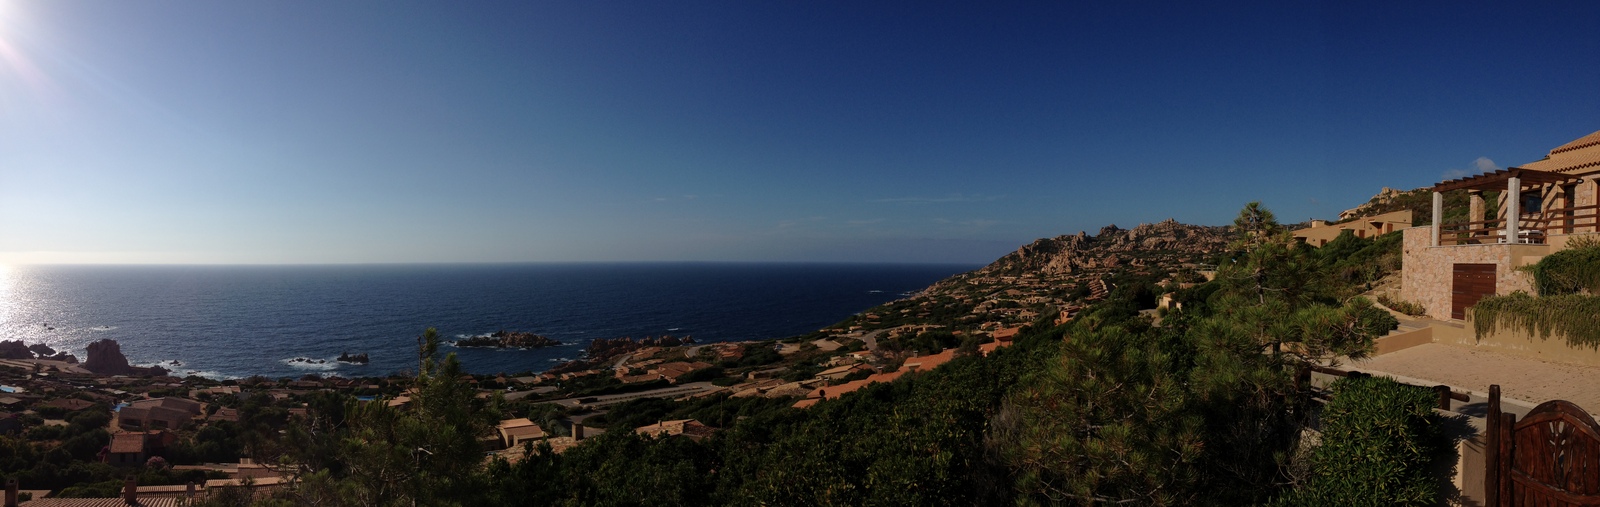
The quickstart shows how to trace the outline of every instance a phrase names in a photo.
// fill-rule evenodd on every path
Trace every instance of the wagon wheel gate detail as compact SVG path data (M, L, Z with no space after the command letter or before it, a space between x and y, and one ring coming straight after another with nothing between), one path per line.
M1499 386L1491 386L1486 451L1487 462L1486 487L1488 505L1504 507L1523 506L1534 507L1600 506L1600 425L1586 412L1568 401L1556 400L1542 403L1520 421L1514 415L1500 411Z

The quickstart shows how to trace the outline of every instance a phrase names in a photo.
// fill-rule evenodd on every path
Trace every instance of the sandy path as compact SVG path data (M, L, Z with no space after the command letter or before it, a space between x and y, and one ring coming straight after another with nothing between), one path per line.
M1422 379L1487 394L1489 384L1499 384L1505 397L1535 403L1556 399L1568 400L1593 413L1600 413L1600 368L1547 362L1462 347L1433 343L1409 348L1364 361L1347 363L1349 367L1376 374L1385 373Z

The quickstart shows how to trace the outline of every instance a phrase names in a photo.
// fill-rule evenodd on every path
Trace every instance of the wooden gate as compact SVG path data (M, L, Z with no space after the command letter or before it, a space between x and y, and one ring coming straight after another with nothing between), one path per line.
M1586 412L1568 401L1556 400L1542 403L1519 422L1515 415L1501 412L1498 385L1493 385L1490 390L1486 451L1487 476L1485 485L1488 507L1534 507L1600 506L1600 425Z
M1452 308L1451 319L1465 320L1465 311L1485 296L1495 294L1496 280L1496 264L1454 264L1452 282Z

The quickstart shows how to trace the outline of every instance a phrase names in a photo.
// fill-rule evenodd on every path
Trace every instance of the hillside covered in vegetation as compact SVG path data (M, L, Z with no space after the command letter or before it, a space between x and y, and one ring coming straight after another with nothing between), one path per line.
M1389 404L1342 404L1339 412L1324 412L1326 429L1376 418L1393 418L1404 429L1398 441L1366 442L1359 428L1327 432L1319 445L1301 439L1320 411L1293 378L1298 364L1364 355L1374 338L1394 327L1394 318L1356 297L1331 268L1345 259L1393 246L1356 239L1351 248L1315 252L1289 238L1265 210L1253 206L1245 211L1214 280L1177 291L1185 305L1154 324L1130 289L1119 289L1062 325L1042 317L1023 330L1012 345L984 355L968 348L939 368L879 384L803 409L733 397L649 402L660 419L693 417L721 428L708 438L654 437L631 431L611 431L559 452L547 444L528 444L516 459L484 459L476 438L510 407L503 399L475 397L462 381L455 356L437 357L433 340L424 345L411 405L398 409L379 403L329 399L313 405L304 423L291 426L280 460L293 470L293 486L256 505L910 505L1053 504L1224 505L1431 504L1437 494L1421 472L1374 478L1362 475L1362 460L1410 471L1425 470L1430 455L1415 446L1430 442L1429 393L1371 378L1336 389L1335 404L1348 397L1385 397ZM1395 488L1371 488L1353 480L1402 481ZM250 500L215 498L212 505L247 505Z

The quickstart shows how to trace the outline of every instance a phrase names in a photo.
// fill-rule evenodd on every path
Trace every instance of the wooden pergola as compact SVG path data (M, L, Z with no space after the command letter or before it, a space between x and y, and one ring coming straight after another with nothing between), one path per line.
M1503 219L1485 219L1481 216L1482 202L1481 192L1504 189L1507 193L1504 224L1504 242L1526 242L1530 240L1522 237L1527 231L1521 230L1521 193L1524 187L1541 188L1547 185L1563 185L1580 181L1581 177L1565 174L1514 167L1474 176L1445 181L1433 186L1432 246L1441 246L1443 206L1443 192L1457 190L1467 190L1474 193L1471 198L1472 215L1455 234L1465 233L1469 238L1478 237L1479 233L1489 236L1503 228L1492 226ZM1549 212L1560 212L1569 218L1581 207L1571 206L1557 210L1544 210L1538 219L1547 223ZM1546 225L1527 228L1542 232L1550 227ZM1580 209L1596 209L1600 206L1585 206Z

